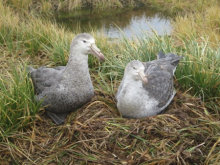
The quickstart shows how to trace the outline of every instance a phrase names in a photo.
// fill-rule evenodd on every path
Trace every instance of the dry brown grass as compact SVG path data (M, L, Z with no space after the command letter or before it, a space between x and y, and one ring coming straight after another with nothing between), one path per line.
M209 164L211 160L219 161L219 156L215 155L219 150L214 150L220 141L217 138L218 128L211 127L213 123L219 126L219 120L212 115L208 113L201 100L193 97L185 93L178 91L173 101L163 114L145 119L125 119L121 118L115 106L114 101L111 96L96 91L96 95L91 102L71 114L66 121L64 125L56 126L52 122L47 116L43 115L43 109L37 118L33 127L27 130L15 134L10 137L11 142L5 141L0 144L0 161L4 164L97 164L190 164L194 163L199 164ZM214 148L211 152L208 148Z
M52 11L71 11L78 8L87 7L92 7L101 9L112 8L121 8L127 6L135 6L138 1L136 0L122 0L124 1L118 0L64 0L66 1L56 0L51 1L45 0L24 0L26 1L20 0L12 0L5 2L10 5L11 5L17 9L27 11L33 10L38 11L45 13L49 13ZM145 1L146 0L142 0L143 4Z
M220 38L220 6L211 6L213 7L208 7L204 12L200 13L196 13L192 14L192 13L187 14L184 16L178 16L175 18L175 22L172 23L173 29L173 35L174 35L178 36L183 39L196 40L199 42L208 41L210 47L219 48Z
M190 12L201 12L205 9L214 6L219 5L219 1L217 0L187 0L183 1L179 0L148 0L148 2L151 6L160 10L165 11L172 14L180 14L178 13L184 14Z

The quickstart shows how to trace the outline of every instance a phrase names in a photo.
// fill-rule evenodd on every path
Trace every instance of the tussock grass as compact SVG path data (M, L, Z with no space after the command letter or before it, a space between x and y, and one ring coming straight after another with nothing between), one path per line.
M200 0L192 1L188 0L184 1L174 0L167 0L163 1L159 0L150 0L149 3L152 7L157 9L163 11L176 15L175 19L172 23L173 30L172 35L178 37L176 38L180 38L179 42L184 39L195 40L199 42L203 40L208 40L209 46L211 46L215 48L219 48L220 36L219 23L220 15L219 10L220 12L220 2L217 0Z
M184 17L180 16L176 17L175 21L172 25L174 29L173 32L182 38L186 38L190 40L197 40L198 42L202 42L206 39L208 46L214 47L215 48L219 48L220 38L220 5L218 6L213 6L208 8L207 7L205 11L201 13L187 14Z
M1 127L0 132L0 139L1 141L5 140L5 138L9 137L16 131L20 130L24 127L32 123L36 114L40 108L41 103L37 104L33 101L34 99L34 92L33 87L31 81L28 77L28 75L24 65L19 64L15 66L14 67L11 63L12 68L11 71L4 69L5 74L0 76L0 96L1 94L0 101L0 118L1 122L0 127Z
M165 52L174 52L181 56L184 56L184 58L181 62L179 67L176 72L176 78L182 89L191 89L191 94L199 96L203 99L219 98L220 94L220 60L219 62L220 54L219 49L215 50L208 46L208 41L204 40L198 43L197 41L189 40L186 37L182 42L183 45L179 46L175 46L176 39L168 36L160 37L156 35L152 37L150 37L146 34L141 37L143 38L138 38L132 41L125 38L123 43L125 48L121 50L121 54L117 54L113 51L114 56L109 56L109 61L106 62L107 67L105 67L105 64L101 66L106 69L104 72L114 71L116 73L115 77L119 75L119 79L122 79L124 69L128 62L132 60L137 59L141 61L147 61L156 59L157 52L161 50Z
M135 0L122 0L124 1L116 0L79 0L53 1L43 0L39 1L35 0L28 0L24 2L21 0L12 0L6 2L7 4L12 6L17 9L27 11L33 10L42 12L43 13L49 13L52 11L71 11L78 8L86 7L90 7L102 9L111 8L121 8L126 6L127 7L133 7L139 5L140 3L145 4L143 3L148 3L144 0L139 1Z
M49 13L52 11L71 11L78 8L87 7L92 7L102 9L111 8L115 8L115 7L119 8L126 7L131 7L147 5L148 6L150 5L151 7L159 9L161 11L165 11L171 13L171 14L176 13L189 12L193 11L197 11L201 12L202 11L208 7L215 6L219 5L219 2L216 0L198 0L194 1L188 0L184 1L176 0L122 0L73 0L59 1L61 0L53 1L43 0L39 1L35 0L28 0L24 1L20 0L11 0L4 2L8 5L10 5L17 9L23 10L25 11L29 11L33 10L38 11L45 13Z
M148 0L148 3L153 7L158 9L162 11L165 11L174 14L174 13L177 14L181 13L181 14L189 12L201 12L206 9L210 7L219 5L219 1L215 0L197 0L193 1L189 0L182 1L178 0Z
M57 65L65 65L67 61L70 43L75 34L65 30L54 23L37 18L33 16L14 11L0 2L0 46L0 120L0 163L5 164L131 164L216 164L220 162L219 157L219 130L220 126L219 117L220 106L219 102L220 90L220 65L219 61L220 55L219 49L210 45L210 40L205 37L201 38L190 37L177 33L173 36L158 36L155 32L150 38L149 34L144 34L131 40L124 38L120 40L110 41L101 34L91 33L96 38L97 44L106 57L106 62L100 65L97 59L92 57L89 58L90 71L95 88L96 95L91 102L69 115L64 125L55 126L48 117L43 114L44 110L34 102L34 94L32 85L25 69L26 64L37 67L43 65L50 67ZM181 61L176 71L175 83L177 90L177 94L168 108L160 115L143 119L122 119L117 110L114 95L122 78L125 66L131 60L136 59L147 61L155 59L158 51L173 52L185 57Z

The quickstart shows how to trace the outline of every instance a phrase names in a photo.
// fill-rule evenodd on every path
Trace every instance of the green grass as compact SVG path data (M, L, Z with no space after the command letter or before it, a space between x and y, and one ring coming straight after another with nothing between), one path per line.
M205 100L206 99L219 98L220 94L220 60L219 62L220 54L220 49L215 50L208 46L208 41L198 42L191 40L186 39L182 40L184 45L180 47L175 47L175 40L168 36L160 37L155 34L153 37L150 37L146 34L141 36L143 37L132 41L125 38L122 42L124 49L118 56L113 55L118 53L116 52L111 52L112 56L108 56L108 61L102 65L103 69L103 72L108 72L113 71L116 75L114 76L120 75L119 80L122 79L124 69L128 62L132 60L137 59L141 61L145 61L154 60L158 51L163 51L167 53L172 52L184 57L181 61L178 67L175 75L178 82L183 90L191 89L191 94L195 95L200 96Z
M202 32L197 27L198 22L194 22L196 35L185 35L188 32L181 29L170 36L159 36L155 33L151 35L145 34L132 40L126 38L110 41L103 35L91 31L91 35L95 37L97 45L106 57L106 62L100 63L95 57L89 57L90 72L95 88L96 95L90 103L71 114L63 125L55 126L47 116L41 114L40 105L34 102L34 92L32 84L26 70L27 65L38 67L43 65L50 67L67 64L70 42L77 32L70 32L50 21L38 18L30 13L16 12L11 8L0 2L0 93L0 161L6 164L19 164L23 163L30 164L80 164L90 163L109 164L154 164L158 163L165 164L219 163L219 146L220 142L219 137L220 125L219 121L220 109L220 50L217 42L206 36L207 31ZM173 52L184 57L178 66L175 75L175 84L177 88L177 94L172 103L163 114L145 119L131 120L121 118L117 110L114 96L123 76L124 69L128 62L134 59L145 61L154 60L158 51Z
M17 66L13 66L11 63L12 67L12 71L4 70L5 74L5 75L0 77L0 118L1 122L0 127L1 128L0 133L0 139L1 141L8 137L16 131L18 131L25 127L29 125L34 121L35 115L39 110L41 105L39 102L39 104L35 103L34 98L34 92L31 80L28 76L25 65L17 64Z

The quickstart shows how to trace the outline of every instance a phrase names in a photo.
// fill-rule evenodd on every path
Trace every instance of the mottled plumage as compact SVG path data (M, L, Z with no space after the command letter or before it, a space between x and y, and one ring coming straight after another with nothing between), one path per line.
M123 79L119 87L116 95L117 105L118 109L123 117L130 118L142 118L151 116L156 115L167 107L170 103L175 95L175 91L173 85L173 76L180 59L183 58L171 53L166 55L162 52L159 52L157 60L155 60L144 63L136 60L132 61L126 66Z
M73 40L70 47L70 51L69 58L68 62L66 66L61 66L54 68L50 68L42 67L38 69L34 69L29 66L29 71L33 82L36 94L35 98L38 102L43 99L42 105L46 106L45 109L47 113L56 124L60 124L64 122L66 117L68 113L82 106L91 100L94 94L94 91L92 83L89 72L88 63L88 54L92 54L100 60L104 60L104 56L96 46L94 38L88 34L84 33L76 36Z

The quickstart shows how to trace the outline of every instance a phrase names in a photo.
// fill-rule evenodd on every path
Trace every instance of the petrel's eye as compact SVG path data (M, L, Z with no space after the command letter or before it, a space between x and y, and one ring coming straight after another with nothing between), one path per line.
M133 69L136 69L134 66Z
M86 40L83 40L84 43L86 43Z

